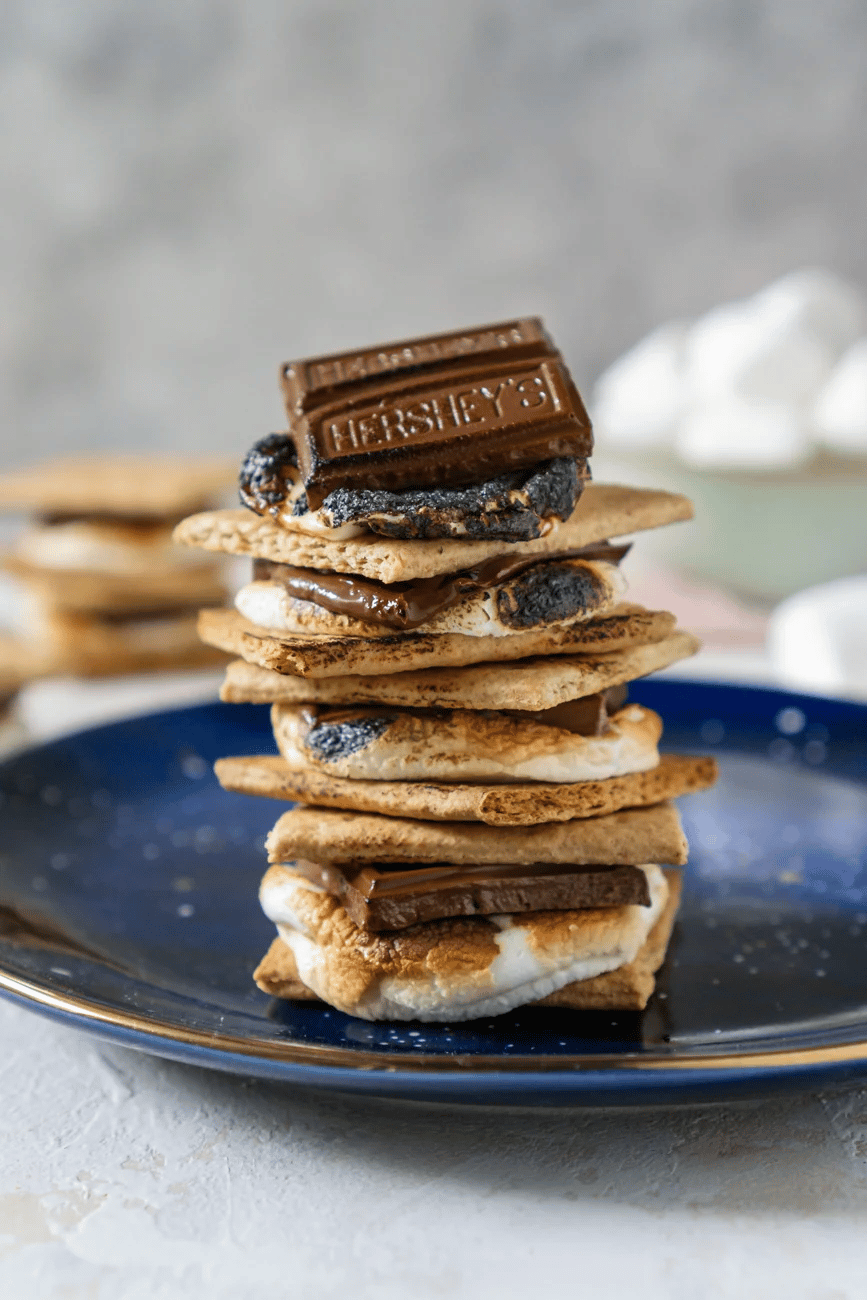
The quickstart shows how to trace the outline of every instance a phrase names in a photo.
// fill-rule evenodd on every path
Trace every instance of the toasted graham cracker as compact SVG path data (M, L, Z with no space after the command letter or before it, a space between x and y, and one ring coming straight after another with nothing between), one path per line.
M58 609L84 612L162 609L222 604L227 593L216 566L197 566L155 569L138 574L114 574L89 570L49 569L32 564L12 554L0 559L0 565L48 604Z
M50 662L45 654L22 638L5 633L0 633L0 701L5 700L12 696L29 681L39 677L50 671Z
M325 810L321 807L298 807L283 813L266 840L270 863L285 863L301 858L321 862L443 862L458 864L569 862L577 864L638 865L651 861L681 866L687 862L688 849L676 807L668 801L650 807L625 809L602 816L538 824L485 825L459 821L436 822L358 812Z
M217 761L214 769L224 790L334 808L438 822L482 822L491 826L519 826L597 817L623 809L649 806L712 786L717 778L717 764L713 758L662 754L658 766L647 772L574 784L528 783L504 785L481 784L455 785L414 782L383 782L344 780L316 772L292 770L281 756L225 758Z
M101 455L46 462L0 475L0 507L17 511L31 510L46 514L88 515L99 514L135 517L176 517L203 507L232 487L237 481L237 466L228 461L207 458L131 457Z
M543 710L655 672L697 652L701 643L690 633L679 631L651 645L637 645L603 655L557 656L463 667L433 669L389 675L332 677L311 679L275 672L240 659L228 664L220 699L230 703L296 703L351 704L381 703L404 707Z
M509 553L542 555L581 547L603 540L692 518L694 508L686 497L661 491L588 483L570 519L555 525L545 537L526 542L450 540L437 541L391 539L370 535L357 539L340 541L288 531L273 520L243 509L205 512L185 520L175 529L175 541L209 550L264 558L301 567L355 573L388 583L458 572L491 557Z
M457 667L472 664L510 661L540 655L609 653L632 646L662 641L673 633L675 616L664 611L649 611L634 605L620 605L609 613L572 624L494 637L408 632L375 639L344 636L306 636L271 633L246 620L234 610L203 610L199 619L199 634L204 642L272 671L312 678L343 677L350 674L377 676L433 667Z
M111 676L133 673L207 667L224 663L223 656L211 647L201 644L197 638L195 616L180 611L174 616L155 618L154 623L165 624L165 629L152 627L143 641L134 625L117 625L87 614L48 609L43 609L39 629L32 634L33 649L44 660L42 673L84 676Z
M644 1010L654 989L654 975L664 961L682 891L682 876L679 871L670 869L664 872L670 891L665 908L633 961L613 971L585 980L573 982L531 1005L578 1010ZM321 1001L300 979L294 954L279 936L273 942L254 973L254 978L259 987L269 995L288 1000Z

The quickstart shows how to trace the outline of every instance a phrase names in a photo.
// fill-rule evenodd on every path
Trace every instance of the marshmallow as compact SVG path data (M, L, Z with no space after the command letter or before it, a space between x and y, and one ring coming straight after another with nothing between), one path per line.
M732 398L698 407L684 423L675 442L676 451L684 462L697 468L756 471L788 469L806 463L812 452L810 433L806 420L794 410L781 404L752 403Z
M814 419L817 430L826 445L842 453L867 454L867 337L858 342L845 353L818 397L814 413Z
M637 448L669 444L677 422L683 411L687 392L684 359L685 325L674 321L655 330L618 360L601 376L596 386L594 402L594 423L602 438L624 446Z
M854 577L842 579L803 591L783 602L773 613L768 630L767 648L774 670L786 684L798 689L829 694L867 698L867 577Z
M769 309L759 298L714 309L696 322L687 339L687 355L690 385L697 400L730 394L753 400L795 404L811 399L829 374L834 361L834 353L805 322L779 312L772 303Z
M807 268L787 275L772 284L754 298L767 322L775 321L805 329L837 355L854 342L867 328L867 305L863 296L854 288L832 273L818 268Z

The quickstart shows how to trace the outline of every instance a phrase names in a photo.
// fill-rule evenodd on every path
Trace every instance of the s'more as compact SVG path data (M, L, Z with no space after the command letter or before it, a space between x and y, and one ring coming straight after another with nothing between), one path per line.
M668 613L631 603L621 565L636 533L691 518L692 504L681 495L591 482L592 425L562 356L537 318L522 319L287 363L279 369L288 427L255 443L240 468L240 509L200 511L177 525L175 540L206 552L251 557L252 571L231 609L204 610L198 626L204 642L232 655L221 694L226 702L269 704L277 754L223 758L215 768L224 788L288 803L267 840L268 861L259 899L277 934L254 974L259 987L278 998L322 1000L350 1015L375 1020L457 1021L543 1004L569 1011L644 1008L674 928L687 847L674 799L713 784L716 764L707 756L660 753L663 719L629 697L629 683L697 652L699 642Z
M0 475L0 509L28 513L28 523L0 562L26 593L20 638L34 675L63 674L94 676L204 666L226 661L218 651L201 643L196 630L200 607L225 604L228 592L219 562L176 545L171 537L176 523L191 512L219 502L234 479L233 467L215 459L104 456L49 462Z

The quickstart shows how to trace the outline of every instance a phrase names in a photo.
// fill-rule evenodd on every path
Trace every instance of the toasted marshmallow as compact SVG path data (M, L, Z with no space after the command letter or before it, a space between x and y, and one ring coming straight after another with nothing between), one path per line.
M465 597L462 601L436 613L417 630L427 633L458 633L469 636L504 636L538 627L565 626L603 613L614 607L626 592L627 582L617 566L606 561L577 560L544 562L517 578ZM394 637L395 628L360 621L294 597L278 582L255 581L239 590L235 602L237 610L251 622L272 632L336 634L365 637ZM571 587L560 587L548 600L543 573L555 571L561 576L570 571ZM536 576L535 588L530 575Z
M270 867L259 890L262 908L294 955L301 981L322 999L345 1013L369 1020L459 1021L500 1014L544 997L576 981L587 980L633 961L665 907L669 886L658 865L646 865L651 905L465 918L422 923L397 932L374 934L357 928L335 897L321 891L286 866Z
M580 735L528 719L519 719L503 713L484 713L462 710L423 713L362 707L316 718L305 706L276 705L272 709L273 732L281 753L294 769L311 768L344 778L381 781L436 781L455 783L484 780L536 781L560 783L599 780L650 770L659 764L658 743L663 725L657 714L638 705L629 705L615 714L603 736Z
M32 527L22 535L15 548L18 557L30 564L46 569L89 571L132 576L158 569L187 568L214 564L211 558L173 543L171 523L145 528L129 526L113 521L87 520Z

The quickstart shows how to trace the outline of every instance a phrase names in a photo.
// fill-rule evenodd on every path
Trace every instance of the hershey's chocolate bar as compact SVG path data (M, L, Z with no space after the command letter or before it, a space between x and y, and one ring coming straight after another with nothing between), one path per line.
M613 907L628 904L648 905L650 901L646 875L638 866L584 866L557 864L466 866L397 864L320 864L297 860L293 868L340 899L347 913L360 928L375 931L401 929L419 922L460 916Z
M418 363L402 372L391 371L340 387L317 389L330 400L317 402L309 391L305 413L290 419L290 430L310 505L317 509L331 491L341 488L394 490L485 481L507 470L518 470L563 457L586 461L593 444L590 420L566 367L547 339L526 341L449 360L447 365Z
M423 367L430 374L452 365L456 359L472 358L478 365L497 358L506 350L514 362L531 356L558 355L539 318L531 317L379 345L375 347L287 362L281 368L281 380L290 424L318 405L329 404L377 381Z

